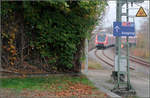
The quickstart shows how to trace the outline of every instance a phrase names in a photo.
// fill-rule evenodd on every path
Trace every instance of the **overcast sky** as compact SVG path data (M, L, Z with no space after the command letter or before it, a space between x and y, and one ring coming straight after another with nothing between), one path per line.
M102 24L105 29L105 27L109 27L113 26L113 22L116 21L116 1L110 1L112 0L108 1L108 7L107 5L106 10L104 18ZM133 5L132 7L130 2L128 5L129 5L129 16L136 16L136 14L141 6L143 7L147 15L150 15L148 14L149 8L149 3L150 5L149 1L145 1L142 3L133 3ZM132 18L129 18L129 21L133 22L133 21L135 22L135 26L136 30L139 30L140 29L140 25L145 21L146 21L148 17L136 17ZM125 3L122 7L122 12L124 12L125 14L126 10L126 5ZM122 21L126 21L126 17L124 15L122 18Z

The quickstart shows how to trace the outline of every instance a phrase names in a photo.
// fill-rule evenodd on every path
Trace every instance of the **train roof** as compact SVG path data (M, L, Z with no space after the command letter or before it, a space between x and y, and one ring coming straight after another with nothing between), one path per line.
M114 35L109 33L104 33L100 32L96 34L98 35L105 34L110 37L116 37ZM129 38L137 38L137 36L129 36ZM126 36L121 36L122 38L126 38Z

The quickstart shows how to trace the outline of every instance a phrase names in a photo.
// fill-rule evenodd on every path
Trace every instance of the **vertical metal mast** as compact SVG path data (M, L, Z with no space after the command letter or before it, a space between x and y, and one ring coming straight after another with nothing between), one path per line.
M115 87L116 89L116 87L119 88L120 80L120 49L121 47L120 46L121 42L120 44L121 40L120 42L120 37L116 36L116 47L115 45L116 49L116 56L118 56L117 61L118 70L117 75L117 83ZM122 8L121 0L117 0L116 5L117 5L116 12L116 20L117 22L121 22L121 18Z
M86 56L85 62L85 66L84 71L86 75L88 71L88 39L86 37L85 42L85 58Z
M129 36L126 37L127 43L126 42L127 46L127 56L126 54L127 58L127 88L130 89L131 88L130 85L130 78L129 74L130 76L129 65L129 46L128 39L129 41ZM126 12L127 16L126 17L126 21L129 22L129 20L128 13L129 15L128 6L128 0L126 0Z
M127 46L127 52L126 57L122 56L121 55L121 38L120 36L116 36L116 56L115 58L117 63L115 63L115 66L117 66L117 82L116 82L114 87L112 91L118 93L116 92L121 93L131 93L135 94L135 90L131 87L130 81L130 77L129 64L129 46L128 39L129 41L129 36L126 37L127 43L126 42ZM116 16L116 20L117 22L121 22L122 14L122 6L125 2L126 4L126 12L127 22L129 21L128 12L129 14L128 4L128 0L127 0L124 2L121 0L117 0ZM126 68L127 66L126 72L125 72L119 69L123 66L122 62L123 58L125 60L127 60L127 64ZM122 75L126 75L127 77L127 81L120 81L122 80L121 77Z

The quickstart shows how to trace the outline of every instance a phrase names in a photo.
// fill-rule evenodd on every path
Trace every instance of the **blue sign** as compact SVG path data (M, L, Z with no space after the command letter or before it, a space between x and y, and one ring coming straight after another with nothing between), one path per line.
M134 22L113 22L113 35L116 36L135 36L135 26Z

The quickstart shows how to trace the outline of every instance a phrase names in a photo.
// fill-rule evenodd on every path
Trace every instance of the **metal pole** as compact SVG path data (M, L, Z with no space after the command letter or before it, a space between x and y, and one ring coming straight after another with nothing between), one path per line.
M86 37L85 42L85 58L86 58L85 62L85 66L84 71L86 75L88 71L88 39Z
M121 0L117 0L116 3L117 7L116 8L116 21L119 22L121 21L121 15L122 11L121 6L122 8L120 1ZM118 46L119 38L120 37L116 36L116 46L115 44L116 50L116 55L118 55L118 51L119 47Z
M120 79L120 45L121 47L120 42L120 37L117 36L116 39L116 47L115 45L116 49L116 56L118 56L117 61L118 70L117 75L117 86L119 89ZM117 0L116 5L117 3L116 12L116 20L117 22L121 22L121 18L122 8L121 2L120 1L122 0Z
M120 53L121 45L121 40L119 36L118 49L118 87L120 83L120 57L121 57Z
M149 17L148 22L149 20L148 27L148 33L149 37L148 39L149 41L148 40L149 50L149 57L150 55L150 29L149 28L150 24L149 26L150 22L150 16L148 16ZM149 15L150 15L150 11L149 10Z
M149 20L148 24L148 28L147 26L148 30L147 32L148 34L148 54L149 52L148 56L150 57L150 29L149 28L150 24L149 26L150 22L150 17L149 15L148 17L148 22ZM147 13L150 15L150 11Z
M127 88L130 89L130 79L129 74L130 76L129 67L129 41L128 43L129 37L128 36L126 37L127 43ZM129 21L128 12L129 14L128 7L128 0L126 0L126 8L127 18L126 16L127 22Z

